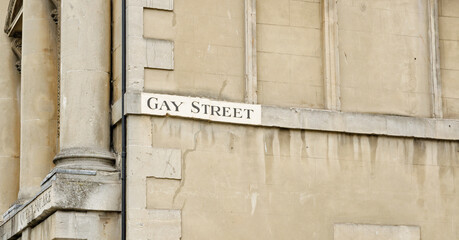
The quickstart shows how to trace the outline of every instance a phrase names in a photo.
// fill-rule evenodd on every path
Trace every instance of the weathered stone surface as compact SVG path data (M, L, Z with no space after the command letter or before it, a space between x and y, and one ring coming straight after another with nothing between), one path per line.
M114 167L115 159L110 150L110 72L111 66L110 61L111 51L110 47L111 37L111 25L110 2L102 0L92 1L94 0L76 1L61 1L61 85L60 90L62 100L60 106L60 151L54 160L58 167L61 163L67 168L105 169Z
M174 0L145 0L145 7L150 8L165 10L173 10L174 2Z
M257 45L258 90L257 91L259 103L269 105L291 107L307 107L320 109L324 108L324 84L322 50L321 33L322 29L321 18L321 6L319 2L286 0L267 0L265 1L257 1L257 31L256 35Z
M343 111L352 112L364 112L392 114L425 117L431 117L430 69L429 64L430 55L428 46L425 42L428 35L428 21L427 0L409 0L398 2L394 4L389 0L375 2L371 1L354 3L350 1L340 1L337 5L338 9L339 41L339 67L341 86L341 105Z
M116 213L92 212L71 212L57 211L37 226L28 230L22 234L28 234L30 238L24 238L27 240L70 239L105 240L118 239L120 235L119 220L119 215Z
M19 200L24 201L30 199L40 188L40 182L53 167L52 159L55 155L57 151L56 147L57 129L57 88L58 68L57 29L50 15L53 6L52 2L47 0L31 1L25 0L22 5L24 10L23 17L22 51L21 88L21 163Z
M146 178L146 192L144 185L139 188L140 182L131 182L132 194L141 192L148 197L139 199L130 198L132 209L142 209L132 213L133 222L139 223L135 228L140 228L141 219L137 219L145 209L180 209L182 213L182 238L254 239L319 238L334 239L333 225L337 222L419 226L423 239L455 239L451 226L455 213L458 199L454 191L457 181L454 174L458 165L458 144L454 141L447 141L337 133L221 124L173 118L152 117L152 143L155 148L182 148L183 176L182 181L152 178ZM149 158L131 154L131 180ZM438 210L445 208L455 209L447 213ZM140 152L138 147L129 152Z
M318 110L303 108L287 108L266 106L262 106L262 120L260 126L312 130L319 130L323 131L381 135L405 137L426 138L432 139L455 140L459 139L459 134L455 131L450 130L459 124L459 120L449 119L438 119L407 117L373 114L340 112L323 110ZM141 114L141 94L126 94L126 108L128 114ZM140 126L133 126L135 131L142 131ZM146 128L147 133L150 128Z
M128 228L128 234L129 238L145 240L150 238L155 237L166 240L180 240L182 236L181 217L181 210L138 210L132 209L128 214L129 225Z
M146 181L146 198L147 196L146 205L146 209L180 209L181 206L177 206L174 198L176 193L180 186L181 182L178 180L164 179L149 177Z
M20 108L17 94L20 88L20 76L14 67L17 58L11 49L11 42L7 35L2 33L0 37L0 93L1 97L0 102L0 133L0 168L3 172L0 175L0 222L2 219L1 215L16 201L19 187L19 180L20 126ZM2 0L0 3L0 19L5 19L7 14L8 0Z
M170 70L174 69L174 44L172 41L153 39L146 39L146 56L147 58L146 67L150 68L165 69Z
M150 146L143 146L129 145L129 151L132 151L131 157L139 160L143 160L140 166L133 165L130 172L138 174L140 178L153 177L160 178L181 179L181 151L178 149L172 149L154 148Z
M420 235L421 229L416 226L394 226L374 225L352 224L334 224L334 240L367 240L365 239L382 240L390 239L395 240L421 240Z
M180 149L168 148L153 148L153 126L150 117L142 116L130 116L128 119L128 129L133 129L133 131L128 133L128 144L127 151L129 152L127 161L128 165L127 191L128 203L128 238L137 239L147 239L153 236L168 240L177 240L181 238L181 210L173 205L169 200L173 199L174 186L178 187L182 178L182 153ZM147 204L147 198L152 195L158 198L156 205ZM151 179L156 179L155 183L163 183L160 185L156 184L152 185ZM136 132L143 129L144 133ZM162 197L158 195L162 191ZM146 132L145 129L151 129ZM154 186L154 190L150 189ZM171 184L171 187L166 187Z
M428 11L427 0L373 1L347 0L192 0L128 0L128 52L126 109L127 115L128 239L279 239L390 238L410 239L411 232L425 240L457 239L459 201L457 192L459 160L458 156L459 122L454 120L459 112L457 96L455 1L440 0L440 30L441 68L442 91L433 91L431 69L437 63L430 55L435 48L435 35L428 34L436 21ZM79 161L79 169L88 167L92 158L110 156L110 146L118 153L118 168L121 154L121 97L120 0L113 0L109 10L107 1L66 0L62 2L63 46L62 52L63 86L62 105L71 120L62 126L67 130L62 153L72 161ZM0 228L1 238L39 239L116 239L119 235L119 173L74 170L54 171L43 181L43 191L30 203L5 215L7 220ZM249 92L264 105L261 125L223 124L205 120L185 119L168 115L157 117L141 115L141 92L199 97L243 103L248 90L247 86L254 86ZM432 119L433 95L443 91L444 119ZM8 85L3 88L7 100L0 99L0 112L5 115L14 109L1 106L14 103L14 86ZM14 169L15 144L6 147L0 144L0 150L8 153L0 162ZM9 135L3 133L14 124L0 129L0 141L9 142ZM109 127L109 99L112 99L112 134ZM110 98L108 89L110 77L113 82L113 93ZM336 223L350 223L335 232ZM0 186L12 176L0 176ZM113 29L109 40L110 9ZM413 231L404 231L405 226L415 226ZM93 92L104 93L100 98L92 96ZM75 89L89 90L77 95ZM110 68L110 40L112 48L112 59ZM353 235L346 234L349 227Z
M60 210L89 211L118 212L121 206L121 188L119 178L119 173L99 172L89 173L91 172L74 170L72 173L63 171L58 171L51 175L48 183L44 184L41 192L21 207L8 215L0 225L0 239L9 239L13 236L17 235L28 227L33 227L38 222L49 217L53 213ZM65 232L66 228L59 227L59 223L55 223L48 226ZM53 234L57 230L43 229L41 234ZM100 231L96 234L102 234L105 231ZM118 214L114 214L115 219ZM52 238L43 238L43 240L48 239ZM95 240L100 238L91 238ZM95 234L92 232L91 237Z

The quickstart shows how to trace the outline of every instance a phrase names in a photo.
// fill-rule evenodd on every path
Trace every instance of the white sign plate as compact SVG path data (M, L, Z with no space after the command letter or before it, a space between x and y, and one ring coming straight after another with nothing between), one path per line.
M162 94L142 93L141 96L141 113L150 115L163 116L167 115L174 116L207 120L220 122L224 122L242 124L257 125L261 124L261 105L246 104L230 102L218 101L203 98L189 97Z

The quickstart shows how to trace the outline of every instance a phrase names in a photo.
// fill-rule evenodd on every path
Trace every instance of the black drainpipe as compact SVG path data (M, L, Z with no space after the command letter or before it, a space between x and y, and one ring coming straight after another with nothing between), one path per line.
M126 154L126 125L125 104L126 82L126 38L127 34L126 27L126 0L122 0L122 5L121 9L122 13L122 59L122 94L121 98L122 128L122 135L121 172L122 187L121 218L121 239L126 240L126 232L127 227L126 208L127 208L126 201L126 175Z

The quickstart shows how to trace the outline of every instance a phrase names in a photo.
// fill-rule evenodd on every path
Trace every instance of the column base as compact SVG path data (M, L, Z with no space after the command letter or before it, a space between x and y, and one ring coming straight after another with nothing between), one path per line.
M67 148L60 151L53 160L57 168L69 169L92 170L115 171L115 158L114 154L108 151L103 151L95 149L85 148Z
M119 172L88 171L86 170L61 170L55 169L48 178L47 182L43 184L41 190L37 193L28 201L20 205L13 206L4 215L3 221L0 221L0 239L5 240L9 240L18 239L22 232L27 231L28 227L34 229L39 232L44 231L43 233L37 234L33 240L64 239L94 239L103 240L116 239L118 226L118 219L121 203L121 183L119 179ZM57 219L53 217L56 213L63 212L70 215L71 218L63 218ZM88 219L87 216L94 216ZM115 221L109 220L114 218ZM48 221L51 217L52 221ZM70 231L62 231L66 229Z

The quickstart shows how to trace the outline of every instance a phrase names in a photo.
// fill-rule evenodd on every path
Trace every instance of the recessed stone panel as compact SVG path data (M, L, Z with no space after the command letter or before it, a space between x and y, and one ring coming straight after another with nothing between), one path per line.
M404 115L409 116L427 117L431 116L430 57L428 36L429 14L427 0L403 0L399 1L385 0L378 1L337 1L338 12L339 78L341 85L341 110L347 112L360 112Z

